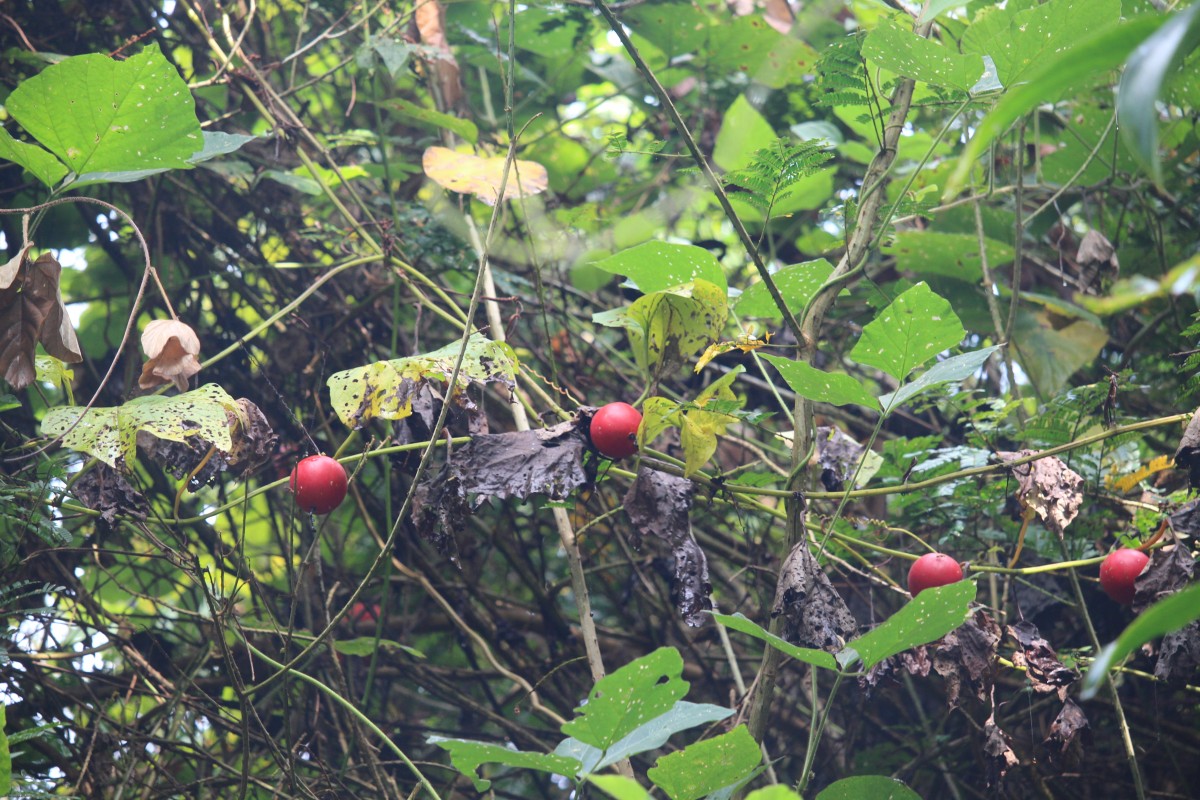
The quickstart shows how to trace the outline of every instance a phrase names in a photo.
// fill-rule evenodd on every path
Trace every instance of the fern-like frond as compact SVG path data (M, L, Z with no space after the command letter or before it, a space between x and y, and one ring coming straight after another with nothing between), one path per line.
M864 36L860 33L838 39L826 47L819 58L816 67L817 104L825 107L846 106L869 106L867 75L861 54L861 48Z
M738 196L768 216L771 209L790 194L793 186L799 181L814 174L833 157L832 153L824 149L825 143L821 140L815 140L793 143L785 139L779 139L770 146L756 151L747 167L727 173L723 179L725 185L739 188Z

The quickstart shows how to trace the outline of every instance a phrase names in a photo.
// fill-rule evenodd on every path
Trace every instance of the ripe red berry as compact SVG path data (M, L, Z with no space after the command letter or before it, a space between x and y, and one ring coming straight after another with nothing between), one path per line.
M327 514L337 507L344 500L347 490L348 481L346 471L339 462L332 458L324 455L314 455L302 459L292 471L289 485L291 490L295 494L297 503L303 511L322 515Z
M1100 567L1100 583L1103 590L1116 602L1125 605L1132 604L1135 592L1135 580L1142 572L1149 560L1149 556L1140 550L1123 548L1112 552L1105 558Z
M923 555L913 563L909 570L908 579L909 592L915 597L923 590L957 582L963 578L963 572L958 562L948 555L937 553L928 553Z
M593 445L602 455L613 460L625 458L635 453L637 449L636 434L642 419L641 413L625 402L615 402L603 406L593 416L588 430Z

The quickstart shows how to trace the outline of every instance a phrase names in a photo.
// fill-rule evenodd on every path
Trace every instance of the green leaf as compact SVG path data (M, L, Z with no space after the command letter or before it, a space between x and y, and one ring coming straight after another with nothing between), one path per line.
M137 55L120 62L99 54L74 56L49 67L37 75L22 82L6 99L7 110L27 131L79 176L88 173L180 168L188 166L188 159L204 146L192 94L176 69L166 61L156 45L150 45Z
M431 382L439 383L439 390L450 380L462 343L456 341L439 349L423 355L378 362L332 374L327 380L332 405L342 422L348 426L358 429L374 418L394 420L403 419L412 413L412 401L422 387ZM454 395L456 403L467 401L463 390L473 383L499 382L511 388L515 386L518 359L510 346L504 343L492 341L482 334L475 333L469 338L458 378L458 385Z
M935 275L976 283L982 278L982 262L979 249L979 239L975 235L948 233L933 231L902 231L896 234L892 242L883 246L882 252L896 256L898 270L914 272L918 275ZM1014 248L995 240L985 239L984 244L989 266L993 269L1012 262L1014 257Z
M683 662L677 650L670 647L663 647L622 667L596 683L585 704L576 709L578 716L561 726L564 734L604 751L649 721L669 711L687 692L689 684L681 678Z
M920 796L900 781L889 777L876 775L867 775L842 779L830 785L817 795L816 800L921 800Z
M334 641L333 646L336 651L345 655L364 657L372 655L377 649L393 649L400 650L416 658L425 658L424 654L416 649L388 639L378 639L369 636L346 640Z
M392 98L380 104L403 117L431 128L449 130L471 144L475 144L478 139L478 130L475 124L469 120L461 118L426 108L401 98Z
M833 266L824 258L785 267L772 275L773 280L787 306L798 314L833 273ZM765 284L761 280L746 288L736 302L736 311L742 316L780 319L783 313L778 309Z
M588 780L616 800L651 800L651 796L635 779L622 775L589 775Z
M449 751L453 766L463 774L470 777L477 791L482 792L489 788L491 781L478 776L477 769L484 764L497 764L563 775L574 775L581 765L575 759L555 754L519 751L500 745L477 741L431 736L426 741Z
M934 387L945 383L964 380L977 371L992 354L1002 347L998 345L981 349L949 358L937 363L916 379L902 386L895 392L880 396L879 401L883 408L888 412L905 403L910 399Z
M1109 339L1104 327L1086 318L1075 319L1043 309L1036 310L1020 309L1012 334L1012 343L1024 368L1040 395L1048 398L1062 390L1076 371L1092 363Z
M640 726L604 751L573 738L569 738L560 743L554 752L580 760L583 774L596 772L629 757L661 747L674 733L725 719L734 713L732 709L710 704L697 704L679 699L670 710Z
M1194 4L1171 16L1166 23L1141 43L1129 58L1122 76L1117 96L1117 110L1119 129L1126 144L1156 183L1162 185L1162 172L1158 143L1159 113L1157 107L1163 85L1169 75L1175 72L1184 57L1194 50L1200 40L1200 5Z
M741 169L750 163L756 151L770 147L777 139L775 131L762 115L749 102L744 95L739 95L725 112L713 149L713 162L726 171Z
M669 243L658 241L649 241L621 251L600 261L592 262L597 267L611 273L626 276L645 294L666 290L698 279L708 281L724 290L727 286L727 279L713 252L701 247Z
M145 431L158 438L182 443L193 437L201 437L226 455L232 450L231 425L237 425L242 412L234 399L216 384L208 384L195 390L174 396L151 395L133 399L117 407L84 409L76 406L54 408L48 412L42 422L42 433L48 436L64 435L63 444L71 449L88 453L114 468L123 463L132 463L135 458L137 432Z
M875 319L864 327L862 335L849 356L861 364L878 368L899 380L906 378L912 370L927 362L939 353L959 343L965 332L957 316L947 301L936 294L923 281L911 287L880 312Z
M1119 66L1136 46L1161 25L1163 19L1153 14L1135 18L1115 27L1107 28L1083 39L1071 47L1043 61L1030 71L1026 81L1010 89L977 126L947 183L943 197L950 200L961 191L976 160L985 153L993 141L1004 133L1018 119L1051 97L1056 97L1078 82Z
M53 186L59 183L69 171L55 156L38 146L16 140L5 129L0 126L0 160L10 161L22 167L47 186Z
M660 758L647 773L647 777L673 800L695 800L738 781L754 770L762 761L762 753L744 725L740 725L728 733L692 744L682 750Z
M1107 296L1100 297L1082 294L1076 298L1087 310L1103 316L1107 316L1128 311L1149 301L1170 296L1192 295L1200 284L1200 256L1193 256L1173 268L1159 279L1137 274L1116 281L1111 287Z
M884 18L867 37L861 49L864 57L893 73L933 85L958 89L969 93L983 78L986 70L983 58L977 54L961 54L930 39L922 37L890 18Z
M810 665L832 670L836 670L839 666L833 655L822 650L799 647L769 632L740 613L732 615L713 613L713 618L728 628L753 636L791 657Z
M0 701L0 797L6 797L11 793L12 779L12 765L8 739L5 731L6 725L6 705Z
M802 798L791 789L784 785L776 785L766 787L756 790L748 795L746 800L802 800Z
M861 660L863 671L868 670L885 659L910 648L933 641L960 626L966 620L978 589L974 581L962 580L955 583L922 591L919 595L873 630L849 643L837 656L837 661L845 669L857 660Z
M1087 700L1094 697L1107 672L1144 644L1166 634L1182 628L1200 617L1200 584L1195 584L1161 600L1142 612L1120 635L1115 641L1108 644L1099 652L1083 680L1081 698Z
M407 64L412 47L404 42L386 34L371 34L356 56L356 62L360 67L370 69L373 65L374 59L378 58L393 78L397 77Z
M965 7L976 1L974 0L928 0L922 9L917 21L920 24L927 22L936 18L944 12L954 8Z
M762 357L774 365L789 386L798 394L814 401L840 405L855 404L878 410L879 404L875 397L855 378L847 374L826 372L813 367L809 363L763 353Z

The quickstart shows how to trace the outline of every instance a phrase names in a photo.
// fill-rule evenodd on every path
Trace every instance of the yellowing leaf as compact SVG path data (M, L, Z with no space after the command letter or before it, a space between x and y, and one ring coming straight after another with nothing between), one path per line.
M501 157L485 158L436 146L427 149L423 156L423 169L429 178L450 191L475 195L489 205L495 205L498 199L508 199L516 194L523 198L544 192L548 185L548 174L545 167L535 162L520 160L515 160L510 168L504 196L500 198L500 188L506 159Z
M737 349L744 353L748 353L767 345L772 337L772 333L767 332L762 340L753 336L753 326L747 326L746 332L733 341L719 342L709 346L697 361L694 372L698 373L713 359L727 352Z
M1144 466L1130 474L1117 478L1110 478L1109 485L1116 492L1127 492L1132 490L1144 479L1155 474L1175 467L1174 459L1167 455L1162 455L1153 459Z

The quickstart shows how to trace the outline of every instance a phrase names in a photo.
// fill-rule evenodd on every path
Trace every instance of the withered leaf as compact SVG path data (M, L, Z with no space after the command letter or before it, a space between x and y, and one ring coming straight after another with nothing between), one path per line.
M1175 686L1183 685L1193 676L1200 665L1200 621L1193 621L1181 629L1165 635L1159 648L1159 653L1154 670L1154 676Z
M81 350L63 303L59 286L61 267L49 253L44 253L31 263L23 258L15 274L11 269L11 260L4 268L5 279L11 275L11 282L0 293L0 369L6 381L15 389L22 389L34 382L36 375L35 361L36 347L39 341L49 354L69 364L82 361Z
M109 526L115 524L118 516L129 517L140 520L145 520L149 513L149 504L145 497L125 479L121 472L98 460L94 465L74 482L71 491L83 506L100 512L100 519Z
M176 478L190 476L189 489L193 491L210 484L223 472L228 471L236 477L244 476L267 462L274 454L277 437L259 408L252 401L240 397L236 402L238 413L225 409L231 445L227 450L221 447L214 448L213 443L200 434L190 436L181 442L156 437L145 431L138 431L136 445L148 456Z
M1069 696L1064 702L1061 710L1051 725L1048 737L1044 744L1052 750L1052 755L1059 757L1064 756L1077 736L1089 728L1088 720L1080 707Z
M437 54L425 62L433 74L444 109L455 109L463 104L463 91L459 67L445 35L445 12L442 3L437 0L427 0L416 5L414 13L416 25L422 42Z
M790 642L803 646L824 649L831 652L841 649L848 637L856 631L857 624L852 614L811 552L806 539L802 539L793 548L783 563L777 587L772 614L785 616L783 636Z
M1200 498L1196 498L1181 505L1168 515L1168 522L1173 532L1178 536L1197 537L1200 533Z
M862 456L864 447L838 428L821 426L816 429L816 441L818 462L822 469L820 479L826 491L837 492L844 490L845 481L850 480L854 473Z
M595 461L583 459L588 447L585 435L577 421L568 421L547 429L476 436L467 444L457 448L436 476L425 479L414 497L413 520L420 533L431 541L444 553L452 552L451 533L461 525L462 515L469 512L468 498L472 498L475 507L492 498L526 498L535 494L545 495L555 500L563 500L578 488L591 485L594 478Z
M1136 577L1133 610L1138 613L1158 601L1180 590L1190 583L1195 571L1195 561L1186 547L1177 544L1156 550L1150 553L1150 561L1142 572Z
M701 625L706 617L704 613L712 608L710 583L706 556L694 538L691 527L690 514L694 484L689 480L643 467L624 498L624 507L630 518L639 541L645 535L652 536L670 548L674 561L671 598L686 623L693 627Z
M1174 458L1177 467L1188 469L1190 488L1195 489L1200 482L1200 407L1194 413L1181 439Z
M984 726L985 741L983 747L984 752L987 757L987 786L992 787L998 785L1010 769L1018 764L1019 760L1011 746L1012 739L996 724L994 711L989 716Z
M175 319L167 320L153 320L146 325L141 337L142 347L147 357L139 381L139 388L146 390L172 381L180 392L186 391L189 379L200 371L201 366L197 357L200 351L200 341L194 330L187 324Z
M958 628L948 634L935 646L932 661L934 670L946 680L948 705L952 709L958 707L964 685L972 690L977 699L982 702L990 695L996 674L998 648L1001 638L1001 630L995 620L981 609Z
M1018 482L1017 497L1033 509L1049 528L1061 536L1066 528L1077 515L1081 504L1083 479L1056 457L1048 457L1013 467L1012 471ZM1033 455L1035 451L1024 450L1017 452L998 452L998 456L1006 461Z
M1021 649L1013 653L1013 664L1019 667L1024 666L1035 691L1042 693L1054 692L1078 680L1080 676L1078 672L1065 666L1058 660L1056 652L1040 634L1036 626L1027 620L1022 620L1007 627L1007 631L1017 642Z

